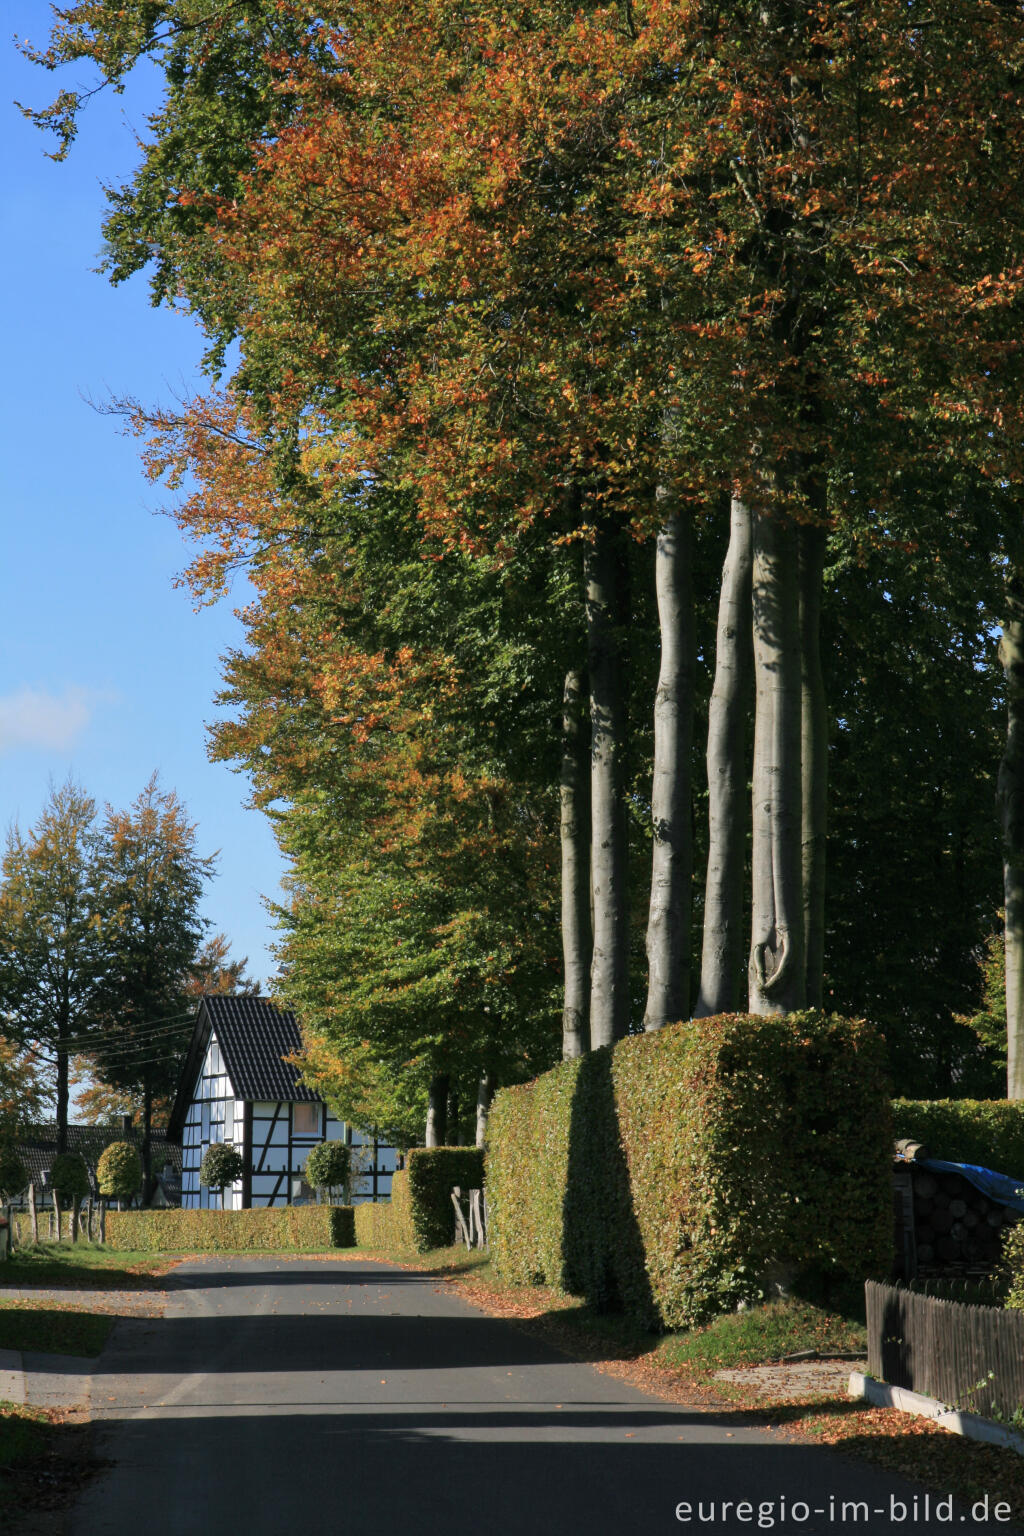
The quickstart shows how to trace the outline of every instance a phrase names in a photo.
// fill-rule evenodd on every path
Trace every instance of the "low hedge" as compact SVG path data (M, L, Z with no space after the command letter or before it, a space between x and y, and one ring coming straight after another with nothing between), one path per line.
M816 1284L885 1275L892 1252L891 1181L892 1132L882 1041L865 1023L808 1012L777 1018L731 1015L682 1023L567 1061L533 1082L498 1093L488 1127L487 1179L491 1258L501 1275L512 1283L545 1283L582 1295L600 1309L624 1308L650 1326L689 1327L800 1275Z
M450 1191L457 1185L465 1189L483 1187L483 1153L480 1148L416 1148L409 1153L407 1168L393 1173L390 1203L363 1203L356 1207L355 1228L358 1245L384 1250L424 1252L454 1243L455 1217Z
M398 1245L393 1238L393 1205L388 1201L375 1202L365 1201L354 1206L354 1223L356 1247L379 1250L395 1249Z
M934 1158L982 1166L1024 1180L1024 1102L964 1100L917 1101L898 1099L893 1102L894 1136L923 1142Z
M484 1155L482 1149L474 1147L445 1147L441 1148L416 1148L409 1152L405 1181L399 1176L398 1195L392 1182L392 1199L401 1236L410 1238L408 1245L421 1252L452 1244L455 1239L455 1213L451 1198L452 1187L482 1188L484 1180Z
M305 1206L266 1207L243 1210L160 1210L109 1212L106 1219L107 1246L120 1251L170 1251L295 1250L315 1251L355 1245L353 1207L309 1205Z

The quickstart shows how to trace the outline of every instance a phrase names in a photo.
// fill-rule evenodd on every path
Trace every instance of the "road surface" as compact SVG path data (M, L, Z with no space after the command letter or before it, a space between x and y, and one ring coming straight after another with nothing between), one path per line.
M871 1533L1004 1532L1011 1527L961 1503L926 1520L923 1492L827 1448L789 1444L775 1432L741 1427L733 1417L674 1406L554 1352L508 1322L484 1315L432 1276L367 1261L325 1262L264 1259L195 1261L178 1269L164 1319L121 1321L93 1376L91 1409L96 1425L96 1453L112 1465L89 1483L69 1517L72 1536L315 1536L351 1531L367 1536L648 1536L684 1531L810 1533L855 1529Z

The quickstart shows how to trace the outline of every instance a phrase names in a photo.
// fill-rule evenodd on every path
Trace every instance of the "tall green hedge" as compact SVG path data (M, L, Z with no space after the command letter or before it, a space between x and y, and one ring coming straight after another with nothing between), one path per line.
M475 1147L414 1148L409 1154L405 1181L399 1174L397 1194L393 1179L392 1198L403 1237L411 1238L410 1246L421 1252L452 1244L455 1239L455 1214L451 1198L452 1187L459 1186L464 1190L483 1187L484 1178L483 1150Z
M407 1167L393 1174L390 1203L362 1203L355 1207L355 1232L358 1246L398 1252L426 1252L433 1248L447 1246L454 1241L455 1217L450 1191L457 1185L464 1189L479 1188L483 1186L483 1151L477 1148L417 1148L410 1152Z
M124 1251L180 1251L295 1250L316 1251L355 1245L353 1207L309 1205L285 1207L268 1207L234 1211L173 1209L108 1213L106 1220L107 1243L112 1249Z
M896 1099L893 1104L894 1136L923 1142L935 1158L987 1167L1024 1180L1024 1103L1007 1101L951 1100L919 1101Z
M885 1275L891 1262L891 1124L882 1041L862 1022L807 1013L777 1019L733 1015L683 1023L562 1064L532 1083L498 1093L488 1127L487 1178L491 1257L500 1273L512 1283L547 1283L582 1295L599 1308L621 1307L652 1325L684 1327L764 1293L774 1281L798 1274L817 1280Z

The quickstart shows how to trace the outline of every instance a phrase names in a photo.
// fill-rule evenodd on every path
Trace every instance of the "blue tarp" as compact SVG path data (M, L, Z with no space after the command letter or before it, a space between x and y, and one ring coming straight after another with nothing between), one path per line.
M1024 1179L1017 1179L982 1167L929 1158L917 1160L915 1165L939 1172L959 1174L970 1182L990 1199L1024 1214Z

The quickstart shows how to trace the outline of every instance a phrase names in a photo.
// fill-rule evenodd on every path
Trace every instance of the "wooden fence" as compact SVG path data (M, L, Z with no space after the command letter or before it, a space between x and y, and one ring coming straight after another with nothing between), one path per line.
M967 1304L920 1294L903 1287L869 1282L866 1287L869 1373L882 1381L918 1392L960 1409L1010 1419L1024 1404L1024 1311Z

